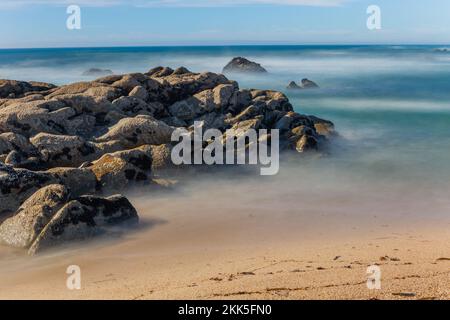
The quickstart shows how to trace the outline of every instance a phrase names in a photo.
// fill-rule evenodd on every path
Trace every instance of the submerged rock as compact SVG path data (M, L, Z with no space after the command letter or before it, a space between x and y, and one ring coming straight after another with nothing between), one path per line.
M107 75L111 75L113 74L112 70L107 69L95 68L90 68L82 73L83 76L98 76Z
M306 78L301 80L302 88L304 89L319 88L319 86L314 82Z
M267 73L267 70L264 68L259 64L242 57L238 57L234 58L224 67L223 72L225 73L229 72L242 73Z
M287 89L294 89L294 90L298 89L302 89L302 87L298 85L295 81L292 81L288 84Z

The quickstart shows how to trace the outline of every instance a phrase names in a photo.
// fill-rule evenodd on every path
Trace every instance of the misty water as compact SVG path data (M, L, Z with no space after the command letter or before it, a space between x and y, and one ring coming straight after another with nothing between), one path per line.
M320 156L300 156L283 162L279 175L272 177L242 176L230 177L229 172L196 176L171 195L138 195L133 198L143 219L163 218L167 212L169 220L188 211L203 216L212 213L224 216L234 212L264 212L277 215L284 211L285 227L293 226L288 216L313 214L328 214L335 218L345 214L370 215L382 215L398 219L422 221L448 219L450 207L450 54L431 46L303 46L293 47L264 47L198 47L67 49L0 50L0 78L43 81L61 84L92 79L81 74L89 68L111 69L114 73L143 72L160 65L174 68L184 66L195 72L207 71L220 72L227 62L235 56L244 56L261 64L269 71L269 75L234 75L228 77L239 82L241 88L275 89L285 92L297 112L320 117L333 121L339 136L332 141L328 150ZM304 77L319 83L320 90L290 91L285 88L290 81L300 81Z

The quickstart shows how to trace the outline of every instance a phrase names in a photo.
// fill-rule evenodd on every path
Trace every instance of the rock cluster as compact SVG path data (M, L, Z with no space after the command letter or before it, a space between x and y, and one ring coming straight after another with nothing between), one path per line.
M301 85L298 85L295 81L291 81L287 87L287 89L315 89L320 87L314 82L306 78L301 80Z
M15 246L27 248L33 253L57 243L93 235L113 224L138 217L131 204L121 195L103 199L94 195L106 195L118 192L130 186L153 184L156 174L172 166L170 158L172 133L178 126L192 131L194 121L201 121L204 128L214 128L223 131L232 128L251 129L279 129L281 149L303 152L317 149L334 131L332 122L296 113L285 95L277 91L240 89L237 83L228 79L223 75L211 73L193 73L185 68L174 69L159 67L147 72L121 75L110 75L93 81L75 83L58 87L49 84L1 80L0 85L0 134L0 221L0 241Z

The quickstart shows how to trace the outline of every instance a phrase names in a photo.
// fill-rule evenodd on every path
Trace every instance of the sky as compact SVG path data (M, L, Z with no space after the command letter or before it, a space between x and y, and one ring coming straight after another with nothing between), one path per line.
M173 45L221 45L264 44L450 44L450 0L244 0L57 0L0 0L0 48L69 47ZM81 11L81 30L68 30L65 22L69 16L66 11L70 4L80 5ZM366 11L369 5L378 5L381 10L381 30L368 30L366 23L369 16Z

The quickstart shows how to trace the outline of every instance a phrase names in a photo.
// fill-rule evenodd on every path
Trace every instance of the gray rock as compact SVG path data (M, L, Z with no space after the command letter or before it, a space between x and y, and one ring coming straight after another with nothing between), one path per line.
M131 223L136 224L139 220L137 212L130 202L124 197L120 195L117 195L106 198L101 198L93 196L83 196L75 199L69 202L57 212L41 232L33 243L28 252L33 255L52 247L76 240L85 240L112 231L117 226L126 223Z
M21 206L14 216L4 221L0 226L0 241L5 244L16 247L23 248L28 248L60 208L66 203L69 196L69 192L63 185L49 185L39 190L35 193L27 200Z
M288 84L287 89L294 90L302 89L302 87L298 85L295 81L292 81Z
M267 70L263 68L260 64L253 62L245 58L241 57L236 57L231 60L223 69L223 73L231 72L240 73L267 73Z
M302 88L305 89L310 89L319 88L319 86L314 82L306 78L301 80Z
M112 71L108 69L94 68L90 68L82 73L83 76L97 76L112 75L113 73Z

